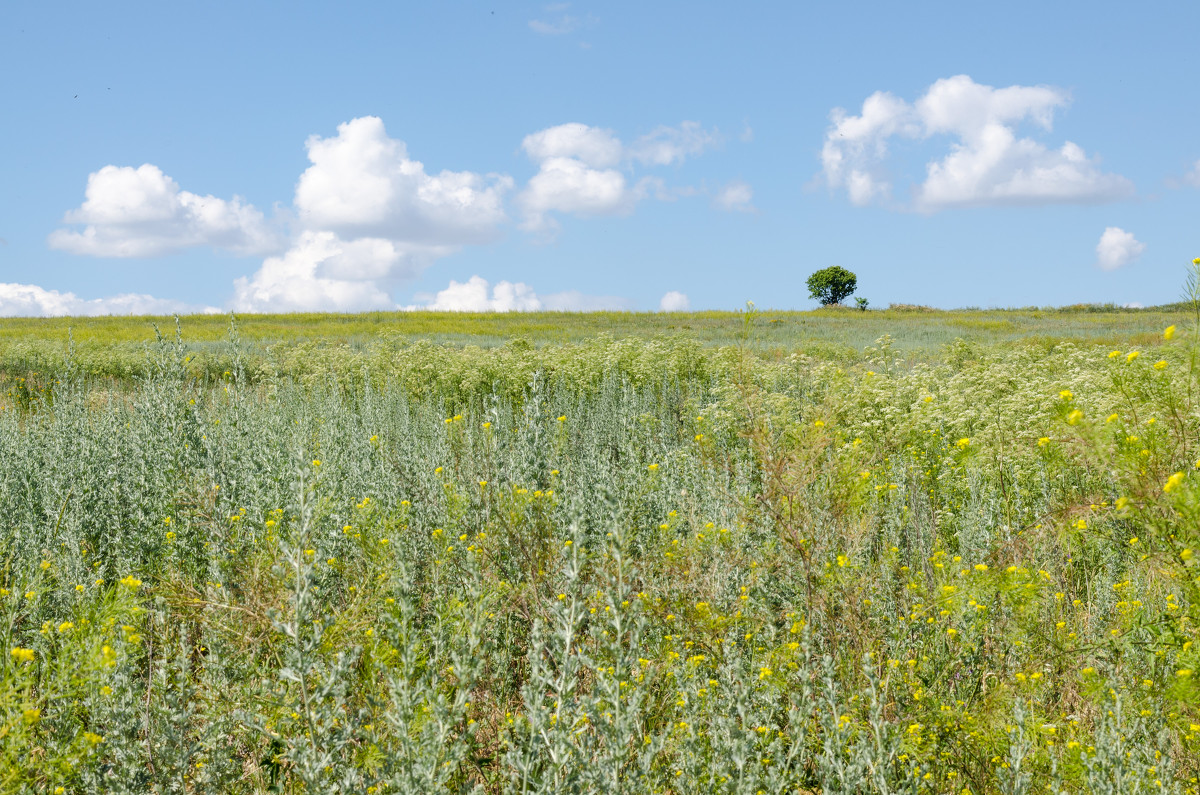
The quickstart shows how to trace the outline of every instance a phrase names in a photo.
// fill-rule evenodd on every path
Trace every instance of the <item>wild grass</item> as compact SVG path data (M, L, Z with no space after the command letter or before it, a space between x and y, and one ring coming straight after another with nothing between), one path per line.
M13 367L0 416L0 790L17 792L958 793L1196 792L1200 766L1200 557L1200 419L1196 405L1200 327L1184 328L1184 313L1080 312L1041 317L1025 314L883 312L620 317L637 331L486 343L539 317L454 318L479 344L445 344L402 334L377 337L322 336L315 330L272 338L295 319L244 318L193 344L191 330L126 349L72 325L72 337L37 341L42 370L9 342L2 355Z
M864 312L835 306L808 312L756 312L755 334L745 336L745 312L649 313L406 313L246 315L236 317L237 341L231 339L229 316L58 318L8 318L0 320L0 375L15 377L74 368L84 374L121 379L147 375L147 347L158 333L173 336L177 322L189 342L192 372L203 378L219 377L232 366L235 347L249 378L284 372L297 357L316 356L373 365L380 355L417 346L493 349L519 344L532 348L572 351L600 339L695 345L705 349L736 346L770 358L800 352L821 359L851 363L862 360L863 351L886 333L907 361L940 361L946 348L957 340L985 346L1053 345L1063 341L1103 345L1154 344L1160 329L1185 319L1191 310L1181 304L1158 309L1134 310L1088 305L1058 309L974 310L944 311L905 306Z
M413 340L426 339L439 343L497 345L521 337L537 344L579 342L604 333L619 339L680 335L711 345L736 344L741 338L743 312L706 311L687 313L588 312L488 313L412 312L340 314L302 313L275 315L240 315L238 322L244 343L266 345L298 341L333 340L365 345L381 335ZM1123 309L1110 305L1055 308L936 310L898 305L891 309L862 312L847 308L831 307L808 311L760 310L754 346L791 348L808 341L833 342L857 350L887 332L905 349L947 343L958 337L984 344L1016 340L1033 333L1063 339L1088 339L1111 334L1150 333L1162 327L1162 320L1190 312L1190 308L1177 304L1152 309ZM71 330L77 343L119 344L144 342L152 325L168 330L174 323L171 317L110 317L0 318L0 340L65 343ZM190 345L225 341L228 329L227 315L190 315L182 318Z

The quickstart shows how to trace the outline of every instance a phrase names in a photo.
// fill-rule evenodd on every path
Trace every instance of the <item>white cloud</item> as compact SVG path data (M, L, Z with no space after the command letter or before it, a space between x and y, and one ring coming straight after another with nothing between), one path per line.
M182 191L177 183L154 165L145 164L137 168L108 165L89 175L83 205L65 214L64 223L84 226L80 229L57 229L48 238L51 247L77 254L107 257L146 257L162 255L195 246L209 246L240 254L259 254L278 249L281 243L279 236L260 211L235 196L229 200Z
M687 156L698 154L719 144L721 140L716 131L706 131L696 121L683 121L679 127L659 126L649 133L637 139L628 149L628 157L632 160L652 165L668 165L685 160Z
M405 142L389 136L380 118L368 116L342 123L331 137L312 136L305 142L310 166L299 176L291 209L279 210L273 222L237 197L227 200L190 193L152 164L135 168L106 166L89 177L84 204L65 215L65 223L81 228L60 229L51 235L50 245L77 253L107 256L151 256L194 246L210 246L235 253L267 255L256 273L237 279L227 307L244 312L353 311L397 308L391 294L398 284L414 278L435 261L464 247L496 241L508 219L504 205L515 184L509 175L444 170L433 174L409 155ZM693 188L669 188L660 177L635 175L635 168L674 165L720 142L719 134L685 121L676 127L658 127L628 147L610 130L578 123L560 125L526 135L521 147L539 168L516 199L524 229L547 233L557 228L557 212L584 217L625 214L648 196L666 201L698 192ZM568 310L631 307L626 299L569 292L540 296L520 283L501 282L493 286L471 279L431 297L432 305L463 304L497 310L542 308ZM731 183L719 201L727 209L745 209L752 196L748 186ZM283 240L284 218L290 240ZM155 300L136 295L127 300Z
M485 242L496 238L499 224L506 220L503 205L504 194L513 186L509 176L443 171L435 175L427 174L422 163L409 158L404 141L389 138L379 117L362 117L339 125L336 137L311 136L306 143L311 166L302 174L296 188L295 204L299 220L307 228L333 231L344 237L379 237L421 244L454 245Z
M1200 187L1200 160L1197 160L1189 172L1184 177L1184 181L1188 184L1195 187Z
M1140 257L1145 249L1145 245L1135 239L1134 235L1118 227L1107 227L1101 237L1096 247L1097 259L1097 266L1106 271L1113 271L1134 261Z
M111 315L160 315L206 313L218 313L219 309L152 297L144 294L123 294L101 299L82 299L73 293L48 290L36 285L11 283L0 283L0 316L88 316Z
M397 280L415 277L436 258L451 253L450 247L426 247L379 238L359 238L346 241L333 232L308 230L302 233L293 246L282 255L268 258L253 276L236 279L231 307L242 312L339 311L393 310L396 306L387 288Z
M548 14L547 18L530 20L528 24L531 29L539 34L555 36L568 34L584 26L592 26L598 21L596 17L589 15L583 18L576 17L566 13L570 6L570 3L555 3L544 6L543 10Z
M852 203L860 206L889 200L894 187L886 166L889 156L888 144L893 138L922 139L945 134L955 139L945 157L926 164L926 180L914 188L913 209L926 212L961 206L1102 202L1132 194L1132 184L1122 176L1102 172L1097 162L1071 141L1054 150L1031 138L1018 136L1016 126L1027 121L1049 132L1055 110L1066 105L1070 97L1059 89L1043 86L1015 86L999 89L975 83L969 76L961 75L936 81L913 105L886 92L877 92L864 100L861 115L853 116L834 108L821 156L824 178L831 187L845 189Z
M397 308L389 292L400 281L413 278L437 259L453 253L465 245L485 243L496 239L505 220L504 197L514 184L509 176L447 171L428 175L423 164L410 158L404 141L389 137L378 117L361 117L339 125L335 137L310 136L306 144L311 165L300 177L294 201L301 232L283 255L268 258L252 277L237 279L231 306L240 311L270 312L312 310L358 311Z
M570 291L538 296L530 286L519 282L498 281L493 287L485 278L475 275L465 282L450 281L448 287L438 292L421 305L409 305L406 309L413 310L483 312L538 311L595 311L607 309L629 309L632 303L626 299L610 296L589 296L576 291Z
M602 168L618 165L624 157L624 147L612 131L576 122L554 126L528 135L522 140L522 147L528 156L536 162L562 158L575 159L591 167Z
M553 229L557 224L547 216L551 211L564 212L584 216L606 215L629 212L639 197L634 191L629 190L625 176L619 171L612 169L592 169L582 161L571 158L555 157L542 162L538 173L532 178L518 199L526 217L521 227L531 231Z
M914 136L918 129L912 117L912 109L904 102L885 92L876 92L864 101L861 116L849 116L842 108L835 108L831 114L833 125L827 134L821 156L826 180L833 187L845 187L849 190L851 201L857 205L865 204L877 197L883 198L890 194L891 187L878 164L887 157L887 140L898 134Z
M690 310L690 301L687 295L678 291L669 291L663 295L659 307L659 312L685 312Z
M678 162L715 144L720 139L716 131L705 131L698 123L685 121L678 127L660 127L626 147L611 131L575 122L552 127L527 135L521 145L527 155L540 166L517 200L524 217L520 227L528 231L551 232L558 227L551 213L566 213L586 217L629 213L639 200L650 196L669 201L682 193L667 189L660 178L646 176L633 182L626 174L636 164L662 166Z
M936 81L916 103L916 111L926 133L951 133L974 139L993 124L1007 125L1029 119L1046 130L1051 130L1054 110L1067 104L1069 98L1066 93L1056 88L1044 86L1013 86L1001 89L975 83L968 75L957 76Z
M1017 139L1010 128L1000 125L989 125L977 140L966 146L957 146L942 162L928 165L928 178L917 194L916 204L919 209L933 211L953 206L1020 205L1055 203L1094 203L1114 200L1132 194L1132 184L1122 176L1101 173L1096 162L1089 160L1080 146L1068 141L1058 150L1051 150L1030 139Z
M753 190L750 185L740 180L733 180L720 189L713 200L714 206L726 211L732 211L751 212L755 210L753 203Z
M448 287L438 292L432 301L420 307L409 307L435 311L493 312L524 311L538 311L541 307L541 303L532 289L527 284L501 281L491 288L487 280L475 275L463 283L451 280Z
M575 31L579 26L579 19L565 15L551 21L541 20L530 20L528 24L531 29L538 33L545 35L562 35Z

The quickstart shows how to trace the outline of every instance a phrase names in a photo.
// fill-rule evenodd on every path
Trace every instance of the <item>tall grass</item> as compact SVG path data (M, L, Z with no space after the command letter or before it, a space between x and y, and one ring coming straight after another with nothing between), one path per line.
M725 335L742 346L708 347L685 336L472 348L390 339L355 348L315 342L260 349L241 320L215 367L197 367L206 350L169 335L131 355L124 378L65 348L56 367L14 377L0 420L0 790L36 792L886 792L1196 792L1200 746L1198 663L1200 496L1196 358L1200 329L1124 338L1116 353L1091 343L984 344L963 340L920 358L882 334L850 358L795 350L762 356L774 316L746 314Z

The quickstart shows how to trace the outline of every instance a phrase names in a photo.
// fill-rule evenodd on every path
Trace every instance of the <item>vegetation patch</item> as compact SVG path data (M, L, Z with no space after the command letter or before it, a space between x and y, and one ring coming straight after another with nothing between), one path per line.
M273 337L291 319L249 318L195 343L170 333L152 340L39 338L9 334L0 355L7 373L0 419L0 792L974 793L1197 792L1200 752L1200 370L1200 326L1180 312L1087 315L1087 327L1060 313L936 313L913 319L895 311L688 315L688 333L663 334L658 316L612 317L619 334L577 337L568 318L522 338L478 345L381 328L359 337L320 331ZM493 336L542 319L477 316L438 333ZM945 337L948 319L980 321L963 338Z

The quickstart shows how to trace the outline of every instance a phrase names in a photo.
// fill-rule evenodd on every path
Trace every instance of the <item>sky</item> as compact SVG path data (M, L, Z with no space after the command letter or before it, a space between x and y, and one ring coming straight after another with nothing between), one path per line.
M804 282L816 270L838 264L858 275L858 294L875 307L906 303L944 307L1057 306L1084 302L1147 306L1177 300L1191 259L1200 255L1199 3L978 3L474 2L31 2L12 0L0 6L0 315L335 311L423 308L482 311L628 309L642 311L815 307Z

